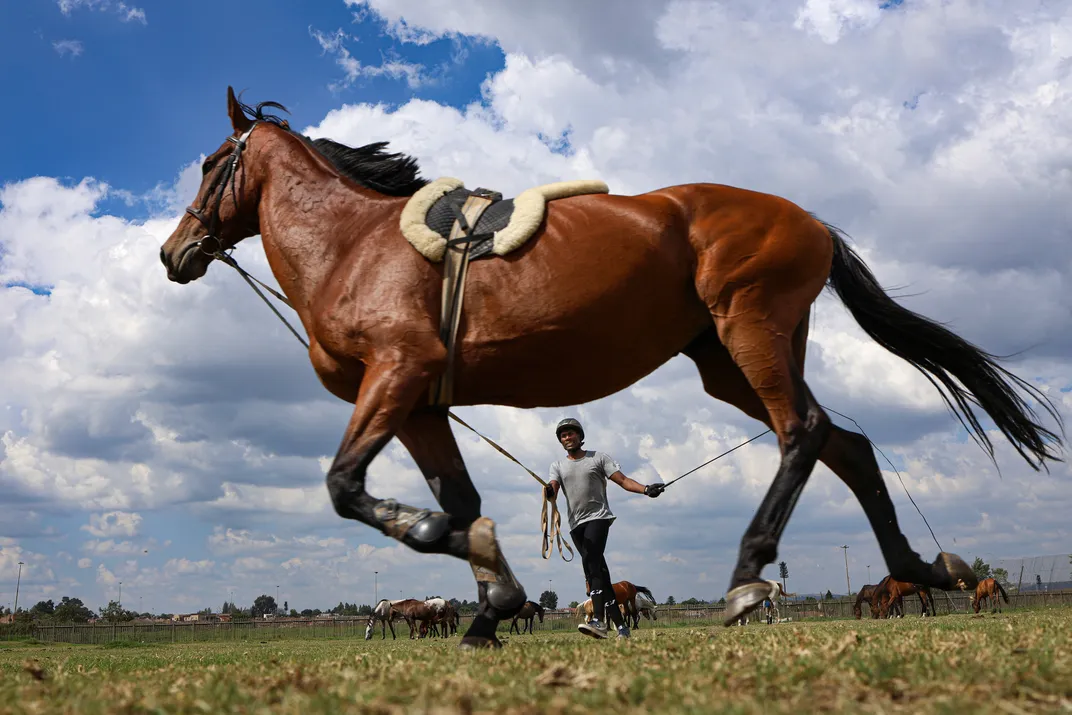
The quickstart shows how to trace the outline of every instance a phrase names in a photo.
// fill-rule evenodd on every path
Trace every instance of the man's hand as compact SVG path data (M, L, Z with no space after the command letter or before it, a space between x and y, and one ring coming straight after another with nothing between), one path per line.
M665 485L660 483L645 485L643 494L652 498L658 497L665 489Z
M556 494L554 488L552 484L547 484L544 489L545 498L552 501L555 500Z

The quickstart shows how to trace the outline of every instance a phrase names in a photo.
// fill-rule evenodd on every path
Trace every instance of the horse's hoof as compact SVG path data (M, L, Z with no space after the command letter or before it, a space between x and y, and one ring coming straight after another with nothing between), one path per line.
M725 626L729 627L735 624L744 616L757 608L770 593L770 585L765 581L757 581L745 583L731 589L726 595L726 607L723 620Z
M965 590L974 589L978 583L978 578L969 565L957 555L945 552L940 552L933 565L944 584L939 584L939 588L946 590Z
M502 649L502 644L498 638L493 636L489 638L476 636L467 636L462 638L457 649L462 650L497 649Z

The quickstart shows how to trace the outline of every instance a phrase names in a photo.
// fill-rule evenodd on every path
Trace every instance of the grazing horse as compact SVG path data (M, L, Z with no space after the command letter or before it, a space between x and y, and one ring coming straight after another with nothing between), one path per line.
M425 604L431 608L435 615L431 622L422 627L421 636L430 633L438 637L448 637L456 632L457 614L452 604L441 597L435 597L425 600Z
M535 618L538 616L540 623L543 623L545 610L540 604L532 601L526 601L519 612L513 618L510 630L511 633L518 628L518 619L524 620L524 627L518 630L518 634L526 632L533 634Z
M397 615L406 622L410 630L410 639L414 639L416 635L423 637L427 632L430 626L436 619L436 611L423 601L412 599L405 599L398 601L392 601L391 606L392 619Z
M374 631L374 625L377 620L381 625L381 639L385 639L386 630L389 626L393 640L396 636L392 621L399 620L403 620L401 614L392 612L391 607L394 603L400 602L400 600L391 601L387 599L382 599L377 604L369 616L365 634L365 640L371 639Z
M865 585L860 590L857 595L853 608L854 616L857 620L862 618L862 604L866 602L869 607L869 614L873 617L877 617L877 613L872 606L872 599L876 585Z
M639 628L641 614L650 620L657 621L657 613L656 611L657 605L653 597L649 597L648 593L640 592L636 596L635 601L637 612L633 617L633 628Z
M900 618L904 616L904 597L913 594L918 594L922 605L922 616L937 615L931 589L923 585L899 581L888 575L876 586L871 600L872 618L886 618L891 617L891 612L900 614Z
M636 601L638 593L644 593L652 602L656 601L649 588L642 586L637 586L625 579L612 585L616 600L626 622L632 621L637 623L639 616ZM586 594L590 591L589 585L586 580ZM601 619L605 616L601 614Z
M972 606L975 613L979 613L982 606L982 601L986 600L991 609L996 609L999 613L1002 609L998 598L999 594L1007 605L1009 601L1006 591L998 581L991 576L979 582L972 598Z
M308 358L325 389L355 407L325 482L338 515L360 521L422 553L448 554L468 562L475 573L480 606L461 646L497 648L496 623L517 613L527 596L509 567L450 428L447 406L429 396L440 377L449 378L454 406L493 404L524 408L578 405L618 392L682 353L695 362L707 393L769 426L777 437L781 460L770 486L742 538L727 597L725 625L758 607L769 591L760 571L775 560L780 539L818 459L850 487L869 519L889 569L898 579L944 589L973 588L978 581L966 562L945 552L925 563L905 538L867 437L834 425L803 379L811 305L828 285L868 336L925 374L974 438L993 457L994 449L979 413L985 413L1033 469L1058 458L1060 437L1042 425L1031 398L1061 425L1057 410L1041 391L1002 367L997 358L892 300L838 230L781 197L712 183L681 184L634 196L588 194L549 201L532 237L506 257L474 261L454 340L441 333L444 264L427 259L405 237L402 225L421 227L408 200L426 184L413 158L385 152L383 142L357 148L298 134L284 120L263 110L276 104L244 105L228 87L227 101L232 133L202 164L203 178L193 203L159 251L169 280L185 285L205 275L214 259L234 263L228 252L244 239L259 234L269 265L308 339ZM369 464L396 435L422 472L443 511L432 511L373 496L365 488ZM569 363L573 380L561 380L561 365Z

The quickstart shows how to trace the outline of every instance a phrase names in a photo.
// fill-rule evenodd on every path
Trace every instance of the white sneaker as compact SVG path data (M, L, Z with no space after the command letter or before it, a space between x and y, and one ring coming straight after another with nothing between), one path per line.
M584 634L597 639L603 639L607 638L608 630L598 619L594 619L587 623L578 624L578 631Z

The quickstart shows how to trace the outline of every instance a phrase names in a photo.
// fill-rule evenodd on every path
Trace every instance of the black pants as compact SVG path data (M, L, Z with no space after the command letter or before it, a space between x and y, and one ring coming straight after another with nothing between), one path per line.
M586 580L589 586L595 618L602 620L607 617L617 625L623 625L623 620L613 590L609 570L604 555L612 519L599 519L582 524L570 532L574 544L580 557Z

